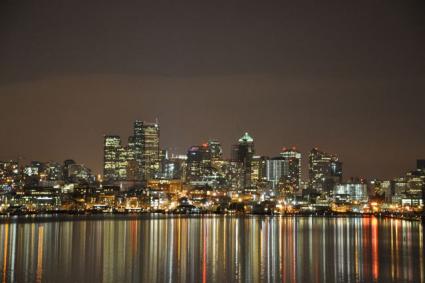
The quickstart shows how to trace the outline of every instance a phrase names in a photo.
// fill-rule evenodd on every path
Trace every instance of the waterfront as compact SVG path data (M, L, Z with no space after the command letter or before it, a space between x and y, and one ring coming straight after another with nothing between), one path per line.
M16 218L0 225L0 273L2 282L233 282L388 282L425 282L425 259L423 227L419 222L369 217L337 217L333 218L317 217L275 217L253 216L236 217L226 216L100 216L91 217L72 216L55 218L50 216L33 221L30 217Z

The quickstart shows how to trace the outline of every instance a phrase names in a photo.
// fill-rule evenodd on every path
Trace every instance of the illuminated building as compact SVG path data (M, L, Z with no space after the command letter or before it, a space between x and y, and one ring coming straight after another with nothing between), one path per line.
M142 152L142 165L143 179L147 180L155 177L155 174L159 172L160 166L160 135L159 124L155 123L148 123L144 122L143 125L142 139L143 143Z
M0 161L0 189L3 188L7 190L9 190L13 188L18 186L18 185L22 180L21 175L21 170L19 169L19 165L17 161L16 161L10 160L12 161Z
M181 192L183 187L183 184L181 180L152 180L154 179L147 181L147 187L151 190L160 191L164 191L168 193L172 193L175 194Z
M95 177L91 172L89 168L82 164L73 164L69 166L68 171L68 177L72 183L83 183L90 184L95 182Z
M64 161L63 166L63 172L62 174L65 182L70 182L69 178L68 177L69 174L68 173L69 166L73 164L77 164L76 163L75 161L71 159L68 159Z
M24 178L24 182L26 187L38 186L44 174L43 173L45 169L45 164L41 162L37 161L31 161L31 163L25 166L23 170Z
M115 181L119 179L120 175L120 160L121 140L119 136L113 135L108 135L104 137L104 180L111 181ZM68 175L69 177L69 172Z
M224 178L226 184L228 188L230 188L233 190L237 190L240 188L240 184L241 168L238 162L230 161L222 161L221 164L220 169L219 167L220 173Z
M167 159L164 167L163 178L168 179L185 179L186 175L185 173L186 169L186 164L187 156L185 155L172 155L171 158Z
M135 158L134 145L134 140L133 136L130 136L128 140L128 145L124 148L123 157L125 156L125 162L121 164L122 171L125 167L126 173L126 178L122 180L134 181L138 179L139 169L138 163L137 162ZM123 160L122 156L120 159Z
M160 162L159 170L155 177L156 178L164 178L165 173L166 169L166 167L168 159L168 151L164 149L163 148L160 152L159 156Z
M279 183L283 175L284 165L284 159L281 157L275 157L268 160L266 160L266 180L270 182L272 186L272 189L275 189Z
M143 179L143 175L144 175L142 168L143 168L143 158L142 154L143 148L143 122L138 120L134 121L133 136L130 136L129 139L128 145L133 153L134 160L135 160L137 165L136 174L136 179L140 179L139 180Z
M393 187L392 189L394 193L392 200L393 203L397 204L413 206L422 205L423 190L425 183L425 171L420 169L420 164L417 165L418 169L409 172L403 177L398 178L394 179L392 183Z
M211 153L208 144L204 144L200 146L194 146L190 147L187 153L186 182L195 182L200 181L204 177L211 174Z
M360 182L350 183L352 182L344 184L339 184L334 187L334 197L337 202L354 202L352 201L360 202L364 202L364 203L368 201L367 186L365 183Z
M46 180L52 181L56 181L63 180L63 167L61 164L54 162L48 162L46 165L45 172L46 176Z
M155 177L160 171L160 163L161 161L159 143L159 125L156 123L148 123L140 121L134 121L134 131L133 136L128 137L128 146L122 146L120 137L112 135L110 136L105 136L104 145L104 179L107 181L124 181L147 180Z
M300 188L301 176L301 153L296 150L296 148L288 149L284 148L280 155L284 161L283 164L282 180L287 188L289 186L293 190L297 190Z
M266 174L267 162L268 158L264 156L253 156L253 158L251 164L251 184L255 186L258 183L264 181L266 178Z
M318 192L324 192L328 193L332 191L335 185L342 182L342 163L339 161L337 156L321 151L316 148L311 150L309 158L309 174L310 188Z
M208 146L210 150L211 154L211 158L212 162L219 161L223 159L223 152L222 148L221 143L216 140L211 140L208 142Z
M254 140L247 132L238 140L238 144L232 146L232 161L238 163L241 170L240 175L239 188L244 190L251 187L251 180L252 160L255 152L254 147Z
M127 180L127 171L129 163L128 156L129 156L129 152L126 147L124 147L120 146L117 150L118 150L118 158L116 166L117 166L116 169L118 175L117 180Z
M25 166L23 171L26 176L39 176L39 175L43 170L45 165L40 162L36 161L31 161L31 163L30 164Z
M129 148L133 151L134 159L138 166L138 179L143 180L147 180L155 177L155 176L160 170L160 132L158 123L151 123L143 122L138 120L134 122L134 135L129 138Z
M275 157L265 161L266 163L266 180L270 182L273 189L277 189L278 185L282 185L282 189L291 191L295 191L300 188L301 176L301 153L294 148L292 149L288 149L284 148L279 157Z

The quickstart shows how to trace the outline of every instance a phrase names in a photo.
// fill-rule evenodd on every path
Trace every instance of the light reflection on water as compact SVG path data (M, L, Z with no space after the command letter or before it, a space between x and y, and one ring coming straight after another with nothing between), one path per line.
M59 221L30 223L12 223L0 225L0 277L3 282L229 282L260 282L424 282L424 245L423 228L420 223L390 219L384 220L373 218L329 218L233 217L217 216L217 217L109 218L94 220Z

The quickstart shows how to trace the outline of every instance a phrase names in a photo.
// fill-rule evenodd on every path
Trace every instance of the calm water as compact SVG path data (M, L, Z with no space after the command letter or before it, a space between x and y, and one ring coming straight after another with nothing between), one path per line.
M75 218L71 221L56 221L52 219L33 223L18 222L0 225L0 277L3 282L228 282L234 281L255 282L425 282L425 258L423 228L420 223L397 220L379 220L375 218L307 218L255 217L156 217L125 217L121 216L92 220Z

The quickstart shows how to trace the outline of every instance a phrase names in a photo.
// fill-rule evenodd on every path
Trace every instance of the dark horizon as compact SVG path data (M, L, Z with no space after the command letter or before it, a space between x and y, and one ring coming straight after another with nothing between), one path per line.
M0 48L0 91L2 134L0 141L0 160L23 156L25 160L60 161L70 158L87 165L97 173L102 173L102 143L104 134L119 134L124 142L132 132L132 122L137 119L151 121L159 118L161 129L161 146L184 155L189 147L213 138L220 140L227 157L231 146L246 130L254 137L257 155L276 156L282 147L295 145L303 153L304 179L309 149L316 147L338 155L344 164L344 177L393 178L415 168L416 160L425 158L424 106L425 102L425 3L421 1L357 1L353 3L334 1L317 4L310 1L256 3L252 1L216 1L212 3L187 2L183 4L165 1L153 2L117 3L113 1L6 1L0 3L0 35L3 42Z

